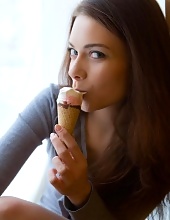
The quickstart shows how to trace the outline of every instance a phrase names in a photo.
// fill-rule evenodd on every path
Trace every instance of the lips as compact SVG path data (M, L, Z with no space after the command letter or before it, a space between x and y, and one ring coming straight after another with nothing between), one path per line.
M79 90L81 89L74 88L75 90L82 93L83 95L87 93L87 91Z
M73 79L72 88L77 91L81 92L82 94L86 94L87 92L87 91L82 89L82 87L77 81Z

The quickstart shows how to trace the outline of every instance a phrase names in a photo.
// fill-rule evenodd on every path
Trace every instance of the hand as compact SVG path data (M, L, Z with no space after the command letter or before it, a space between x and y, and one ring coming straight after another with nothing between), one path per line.
M54 167L53 169L49 171L49 181L61 194L66 195L69 199L75 206L79 206L86 200L90 193L91 189L91 185L88 180L87 167L87 161L81 151L75 140L65 129L58 125L56 125L55 128L56 134L52 133L50 137L53 145L56 151L58 156L55 156L52 160Z

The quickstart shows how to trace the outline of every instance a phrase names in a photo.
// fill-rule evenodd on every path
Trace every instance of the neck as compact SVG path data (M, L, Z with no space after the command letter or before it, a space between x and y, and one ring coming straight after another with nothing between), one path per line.
M111 106L100 110L97 110L93 112L88 113L88 115L87 120L91 122L89 123L92 124L96 125L96 127L102 131L104 131L109 130L114 128L115 122L116 117L120 107L116 106L113 107Z
M105 149L111 141L112 138L114 134L115 130L114 122L117 114L117 110L109 107L104 109L98 110L87 114L86 121L86 140L88 159L88 164L94 164L92 163L98 159L102 154Z

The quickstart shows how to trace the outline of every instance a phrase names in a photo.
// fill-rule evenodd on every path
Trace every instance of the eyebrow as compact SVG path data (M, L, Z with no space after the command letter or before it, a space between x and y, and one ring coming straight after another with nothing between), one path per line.
M83 47L86 49L94 47L103 47L110 50L111 49L107 46L103 44L97 43L91 43L93 44L88 44ZM73 44L69 42L69 45L73 47L75 46Z

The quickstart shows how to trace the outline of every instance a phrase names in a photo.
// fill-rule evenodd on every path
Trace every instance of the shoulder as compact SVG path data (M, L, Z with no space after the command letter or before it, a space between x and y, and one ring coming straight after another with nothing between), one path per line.
M33 99L25 108L22 112L21 114L26 118L31 117L37 118L41 117L41 121L43 118L46 122L47 120L49 121L54 120L55 116L56 118L57 110L57 105L56 100L58 96L59 90L59 86L55 84L50 84L49 86L41 90Z
M45 138L43 137L48 137L50 132L52 132L54 124L55 119L57 116L57 104L56 100L58 96L59 90L59 86L55 84L50 84L49 86L41 90L31 101L23 110L19 115L20 120L24 121L24 123L28 125L34 133L39 134L37 135L43 139Z
M55 84L50 84L50 85L39 92L34 98L32 104L36 104L37 106L42 107L40 106L52 107L56 105L56 100L58 96L59 92L59 85Z
M59 91L59 85L55 84L53 84L51 83L48 87L44 88L38 95L40 99L41 96L42 98L51 99L51 98L56 99L58 97Z

